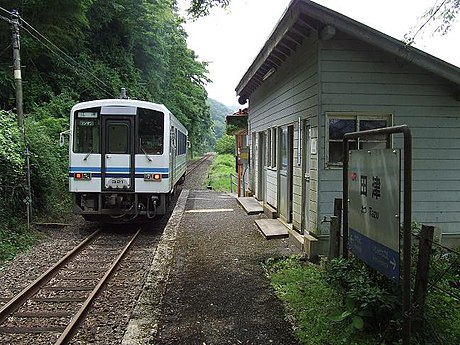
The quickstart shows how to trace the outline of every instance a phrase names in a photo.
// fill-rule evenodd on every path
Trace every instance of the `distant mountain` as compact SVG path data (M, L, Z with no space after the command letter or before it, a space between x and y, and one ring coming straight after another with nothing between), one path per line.
M207 104L209 105L210 109L210 114L214 124L213 128L215 135L216 139L218 139L222 136L225 131L225 117L230 114L234 113L238 108L238 106L228 106L221 103L213 99L208 98Z

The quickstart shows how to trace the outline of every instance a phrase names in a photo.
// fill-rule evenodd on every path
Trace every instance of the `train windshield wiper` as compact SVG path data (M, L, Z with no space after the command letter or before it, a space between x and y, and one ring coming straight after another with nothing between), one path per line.
M93 148L91 148L91 149L86 155L83 160L86 161L90 155L92 152L93 154Z
M141 144L140 147L141 150L144 154L148 160L149 161L151 162L152 160L151 158L147 153L142 146Z

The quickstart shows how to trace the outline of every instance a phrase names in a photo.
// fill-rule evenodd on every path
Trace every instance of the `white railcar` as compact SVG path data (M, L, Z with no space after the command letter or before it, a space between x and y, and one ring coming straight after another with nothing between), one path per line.
M78 103L72 108L70 116L69 169L69 189L74 195L74 212L81 215L87 220L110 222L148 219L166 212L169 197L174 191L176 185L184 180L187 155L187 130L164 105L149 102L125 99L107 99Z

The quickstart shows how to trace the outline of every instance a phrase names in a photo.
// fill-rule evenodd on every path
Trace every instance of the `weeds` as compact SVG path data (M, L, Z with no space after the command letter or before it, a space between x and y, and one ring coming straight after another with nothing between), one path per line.
M23 224L18 221L12 220L11 219L10 224L0 226L0 268L2 267L3 263L13 258L19 253L27 249L37 242L38 238L38 234L31 230L27 230Z
M210 167L207 179L205 180L206 186L210 186L214 190L224 192L230 191L230 174L235 172L235 159L234 155L228 154L218 154L214 159Z
M279 297L285 305L287 316L293 326L294 332L301 343L309 345L318 344L330 345L353 344L376 344L376 338L360 332L356 332L356 328L345 322L339 322L333 317L342 314L344 306L341 295L337 293L336 289L326 281L324 271L320 267L305 261L298 256L281 259L269 259L264 263L264 267ZM352 315L347 313L344 320Z

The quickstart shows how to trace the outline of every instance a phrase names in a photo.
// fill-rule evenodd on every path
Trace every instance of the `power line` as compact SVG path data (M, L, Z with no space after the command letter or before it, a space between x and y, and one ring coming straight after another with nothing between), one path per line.
M9 11L2 7L0 7L0 11L1 10L5 12L10 15L12 15L12 12Z
M69 64L75 71L78 74L85 76L84 72L91 75L93 74L79 66L76 66L68 61L64 58L56 51L51 47L40 39L24 26L22 26L23 29L36 40L46 48L57 57L66 63L70 63ZM101 91L109 95L111 95L111 91L108 90L110 89L105 89L103 86L96 82L95 81L95 86ZM102 82L101 83L105 86L107 85L104 83L96 77L95 76L96 81ZM71 61L76 61L72 59ZM67 56L67 54L64 55ZM82 70L84 71L79 71Z
M111 92L106 91L111 89L110 88L104 81L100 79L90 71L86 69L83 65L70 56L65 52L57 46L42 34L26 21L22 18L21 17L22 22L28 26L30 28L43 39L47 42L59 52L64 55L67 59L74 63L77 67L83 70L88 74L91 76L105 87L108 88L104 91L109 93L112 93ZM26 30L31 35L38 40L35 36L30 33L30 31ZM39 40L41 44L43 44L46 46L44 43ZM24 25L22 27L25 29Z

